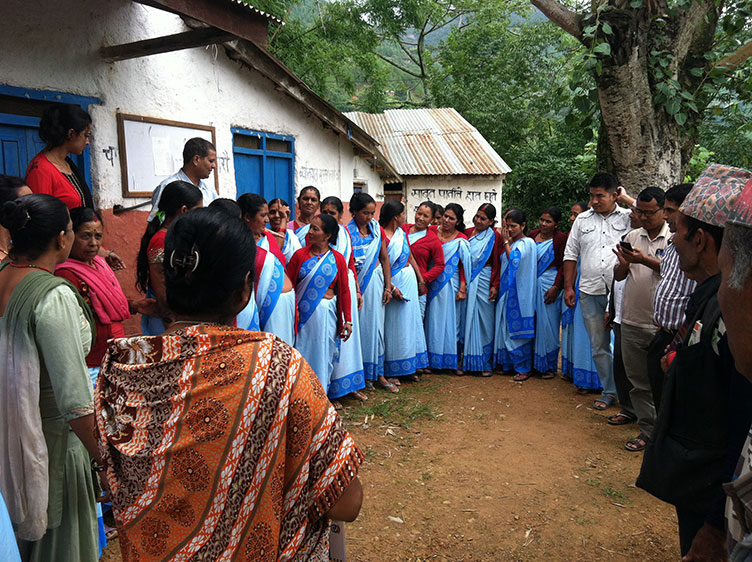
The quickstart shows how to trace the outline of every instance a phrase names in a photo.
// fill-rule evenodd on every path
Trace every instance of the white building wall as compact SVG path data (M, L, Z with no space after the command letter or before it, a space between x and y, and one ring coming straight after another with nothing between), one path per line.
M407 218L411 221L412 215L422 201L428 200L445 206L449 203L459 203L465 210L466 225L471 225L469 220L482 203L491 203L500 211L503 182L503 176L410 176L405 178L404 189L407 205Z
M0 84L98 97L102 104L90 108L94 125L91 146L93 188L100 207L109 208L117 203L132 205L144 199L123 199L116 122L117 112L215 126L220 196L235 198L235 184L231 126L292 136L295 140L295 190L312 183L326 195L336 195L347 201L352 193L354 158L352 144L326 128L301 105L276 90L272 82L228 58L221 47L197 48L107 64L97 52L102 47L182 32L188 29L178 16L126 0L73 0L29 2L25 0L7 0L3 3L4 29L14 31L0 35Z

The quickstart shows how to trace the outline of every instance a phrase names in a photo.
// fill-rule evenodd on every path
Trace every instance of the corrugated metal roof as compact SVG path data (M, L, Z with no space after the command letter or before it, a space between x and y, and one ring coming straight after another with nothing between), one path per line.
M344 113L347 117L379 141L383 153L391 162L399 174L416 176L429 175L497 175L509 173L511 169L480 133L453 108L428 108L424 109L402 109L388 110L380 114L356 112Z

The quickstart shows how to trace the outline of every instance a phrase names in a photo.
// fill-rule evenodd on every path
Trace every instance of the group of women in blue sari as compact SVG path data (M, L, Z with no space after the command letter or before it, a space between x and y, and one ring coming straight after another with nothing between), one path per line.
M491 203L482 204L473 217L473 227L465 228L463 207L449 203L437 221L437 205L425 201L417 207L415 224L405 224L405 206L398 201L385 201L376 220L376 203L368 194L354 193L349 206L351 221L343 226L344 205L336 196L320 200L319 190L309 185L298 196L299 218L288 223L290 206L278 198L269 205L260 195L244 194L235 202L220 199L212 204L234 205L230 212L245 219L258 244L254 297L236 319L238 327L271 332L296 347L313 367L333 404L346 395L367 399L362 390L378 386L397 393L402 379L418 381L428 371L449 371L490 376L494 370L512 375L515 381L524 381L536 372L546 379L555 377L561 352L562 373L581 390L597 389L599 384L589 351L589 342L579 310L564 307L561 296L563 251L567 236L558 230L562 213L554 206L541 213L539 228L526 235L527 221L522 210L507 210L500 228L496 228L496 210Z

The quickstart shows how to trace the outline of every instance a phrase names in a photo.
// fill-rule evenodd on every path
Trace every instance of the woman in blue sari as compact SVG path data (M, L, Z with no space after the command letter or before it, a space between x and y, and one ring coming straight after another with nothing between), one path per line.
M265 227L268 214L268 206L263 198L256 194L243 194L238 201L244 219L254 236L257 246L266 251L259 254L256 269L257 276L254 288L255 314L253 311L254 303L250 302L238 317L238 327L251 330L257 329L275 334L291 346L295 341L295 326L296 300L293 283L285 272L285 259L274 239L269 240Z
M579 262L578 264L578 273L575 288L576 299L574 308L569 308L562 302L562 371L564 376L574 383L578 392L583 393L598 390L602 388L592 356L592 351L589 337L583 319L579 299ZM588 207L586 202L578 202L572 206L569 219L571 225L581 212L585 211Z
M495 207L489 203L484 203L478 210L473 219L474 227L469 229L465 233L469 238L471 266L466 272L467 292L464 341L463 371L477 372L484 376L491 376L494 357L495 307L498 291L502 242L501 237L494 228L496 213Z
M461 206L451 202L446 207L436 232L444 254L444 269L437 279L431 283L428 291L425 324L430 369L438 370L446 369L455 370L457 375L463 375L460 359L464 337L464 317L466 293L465 271L469 271L471 263L469 243L463 232L465 228L463 217L464 212Z
M528 379L533 366L533 342L535 334L535 301L537 270L537 259L535 242L525 236L526 218L522 210L514 209L505 214L505 225L502 231L504 249L501 260L501 276L496 315L495 350L496 362L504 372L515 370L514 381L521 382Z
M385 306L384 331L385 354L384 361L384 372L387 377L416 376L416 370L428 367L428 359L425 339L418 300L418 288L414 262L410 257L409 243L406 235L401 227L405 220L404 205L396 201L386 201L380 212L379 222L388 241L387 248L391 270L392 300Z
M295 285L298 314L295 346L317 375L325 391L329 390L332 372L341 341L347 341L352 332L351 314L347 267L344 257L329 245L336 245L339 232L338 224L334 218L328 215L318 215L311 221L307 237L308 245L295 253L287 266L287 273Z
M539 221L539 228L532 231L529 236L536 242L537 254L536 325L534 367L541 375L542 379L553 379L558 368L558 358L560 346L561 300L561 290L563 286L563 257L567 236L558 230L562 214L559 208L552 206L542 212Z
M358 311L362 309L363 299L357 281L352 241L348 229L340 223L344 210L341 199L332 196L324 199L321 204L322 214L327 214L333 217L338 223L339 231L334 249L343 255L348 266L348 284L351 299L350 304L353 328L351 337L341 344L338 356L335 361L328 396L337 410L342 408L341 404L336 399L350 394L355 398L362 401L367 400L367 396L359 390L365 389L365 383Z
M306 244L306 236L309 230L310 223L319 210L321 197L320 191L315 186L306 186L301 191L297 199L298 207L298 218L288 223L287 229L292 230L298 238L300 245L304 247Z
M392 299L391 282L391 272L384 231L374 218L376 203L370 195L363 193L356 193L351 198L349 208L352 219L347 227L351 238L358 283L363 302L362 307L359 312L360 338L366 388L372 389L375 383L393 393L399 392L397 386L387 381L384 375L384 323L385 305Z

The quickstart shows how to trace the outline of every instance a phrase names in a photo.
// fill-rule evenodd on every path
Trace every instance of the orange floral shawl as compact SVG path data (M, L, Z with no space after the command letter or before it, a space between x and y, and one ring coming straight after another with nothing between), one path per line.
M205 324L164 336L115 339L110 344L96 388L97 425L108 466L107 472L124 560L144 562L160 560L251 560L255 561L328 560L328 522L324 516L355 477L364 456L342 424L313 371L298 352L273 335Z

